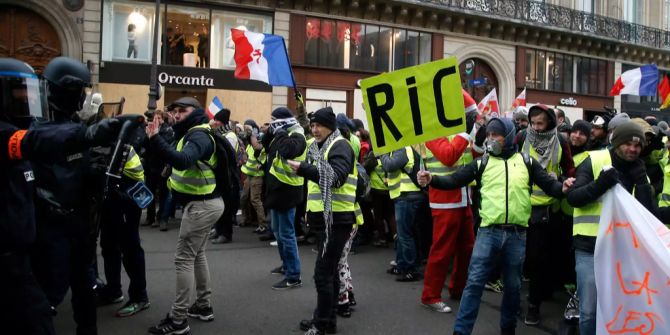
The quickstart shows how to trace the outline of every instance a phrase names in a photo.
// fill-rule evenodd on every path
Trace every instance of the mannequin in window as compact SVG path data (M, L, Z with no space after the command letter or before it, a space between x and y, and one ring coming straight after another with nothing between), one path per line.
M137 58L137 54L138 52L137 47L135 42L136 40L136 34L135 32L136 26L132 23L127 26L128 31L127 35L128 41L128 45L127 58L130 58L133 54L133 58Z
M208 31L207 27L203 26L201 32L198 36L198 44L197 49L199 60L199 67L209 67L209 46Z

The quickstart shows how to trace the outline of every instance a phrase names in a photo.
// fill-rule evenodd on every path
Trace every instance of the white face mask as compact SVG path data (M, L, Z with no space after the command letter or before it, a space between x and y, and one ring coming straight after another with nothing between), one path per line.
M491 139L487 139L485 144L486 150L489 154L495 156L499 156L502 152L503 147L502 146L498 141Z

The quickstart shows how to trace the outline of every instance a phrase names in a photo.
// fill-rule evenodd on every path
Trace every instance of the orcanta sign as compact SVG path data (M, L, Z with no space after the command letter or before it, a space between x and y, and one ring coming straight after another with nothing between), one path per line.
M214 87L214 79L202 75L198 77L185 76L171 75L165 72L160 72L158 76L159 82L164 85L170 85L177 84L175 85L193 86Z

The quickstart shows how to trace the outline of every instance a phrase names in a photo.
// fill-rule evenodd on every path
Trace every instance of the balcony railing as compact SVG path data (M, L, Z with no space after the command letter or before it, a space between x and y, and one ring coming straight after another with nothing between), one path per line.
M496 16L502 19L513 19L539 25L544 25L576 32L580 32L638 45L663 49L670 49L670 32L659 29L615 19L608 17L532 0L416 0L416 2L459 10L469 11L488 16Z

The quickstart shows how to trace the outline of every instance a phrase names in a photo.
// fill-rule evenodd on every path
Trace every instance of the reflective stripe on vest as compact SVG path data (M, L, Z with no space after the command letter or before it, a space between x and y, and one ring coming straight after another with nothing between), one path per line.
M241 168L242 173L249 176L263 176L264 174L263 168L262 166L265 162L267 158L266 156L265 149L261 149L257 159L254 155L255 149L249 144L246 148L247 157L247 161Z
M124 166L123 173L127 177L133 180L138 181L144 181L144 170L140 158L137 154L131 145L129 153L128 158Z
M408 175L408 174L401 170L412 171L414 164L414 155L411 147L407 146L405 149L405 153L408 158L408 162L404 167L399 170L388 173L388 185L390 198L393 199L397 198L404 192L415 192L420 191L412 181ZM394 153L393 152L389 155L392 157Z
M199 161L192 166L184 170L179 170L173 167L171 175L168 180L168 187L180 193L195 195L205 195L213 193L216 187L216 180L214 172L209 166L215 167L217 163L216 150L215 144L213 153L206 163ZM176 150L181 153L184 143L185 136L178 141ZM210 126L206 124L196 126L190 129L199 128L203 128L210 132ZM212 140L214 144L214 140L211 135L208 135Z
M280 157L278 151L274 158L270 169L270 173L277 178L281 182L293 186L301 186L305 183L303 177L299 176L292 170L288 164L286 158ZM305 149L301 155L292 159L293 160L301 162L305 160L307 153L308 146L306 146ZM304 135L302 133L294 131L290 131L289 136L295 133L300 134L304 139Z
M531 203L529 195L529 173L521 153L516 153L506 161L497 157L489 156L487 164L481 177L481 195L480 214L482 222L481 227L497 224L514 224L526 227L531 213Z
M600 197L591 203L579 208L574 208L573 219L573 236L579 235L586 236L597 237L601 211L602 211L602 201ZM589 155L591 159L593 178L596 181L603 167L607 166L611 166L612 162L609 150L599 150L597 151L591 151Z
M451 166L446 166L436 158L430 149L426 150L425 166L428 171L437 176L444 176L452 174L462 167L472 162L473 158L472 154L470 150L470 146L467 146L464 152L460 156L458 160ZM469 202L469 199L466 187L461 187L461 201L458 203L436 203L430 202L430 208L437 209L448 209L461 208L467 206ZM452 135L447 137L450 142L458 135ZM474 185L477 181L473 181L470 185Z
M531 202L532 206L547 206L555 203L559 200L546 194L540 187L535 184L532 185ZM546 170L549 173L553 172L557 177L562 174L560 164L562 157L562 148L559 142L559 147L556 153L553 153ZM533 147L528 141L525 141L522 151L531 157L538 159L539 155Z
M574 211L573 207L568 204L567 198L563 198L562 200L561 198L561 209L564 214L568 216L572 216ZM583 163L585 159L589 157L588 151L585 151L573 156L574 165L575 167L576 168Z
M331 192L332 212L354 212L355 210L357 179L357 171L355 163L354 165L353 172L347 176L346 182L338 188L331 187ZM307 186L308 190L307 197L307 212L324 212L324 206L321 191L319 184L309 180ZM328 155L334 144L339 141L345 141L348 143L342 136L337 136L330 144L324 153L324 159L328 160ZM316 162L310 162L315 165L316 165Z
M360 226L364 224L364 217L361 209L359 204L357 203L355 203L355 209L356 225Z

